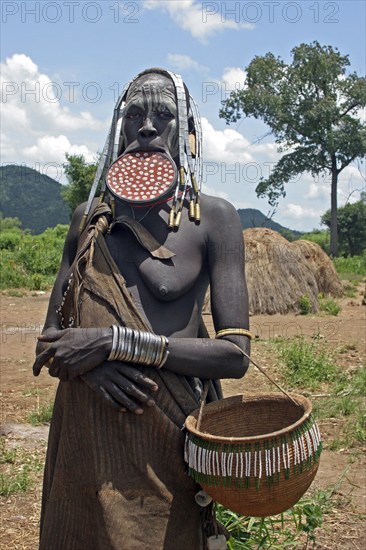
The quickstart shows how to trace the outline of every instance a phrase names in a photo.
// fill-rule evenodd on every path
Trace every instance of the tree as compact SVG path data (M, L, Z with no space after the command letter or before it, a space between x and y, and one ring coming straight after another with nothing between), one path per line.
M306 171L310 172L313 176L324 173L331 173L331 193L330 254L335 255L337 251L337 196L338 176L350 163L366 154L366 124L359 119L358 113L366 104L366 79L353 72L346 77L346 68L350 63L347 55L341 55L337 49L330 46L321 46L317 41L310 44L301 44L292 50L293 59L291 65L269 53L264 56L256 56L247 68L247 80L243 89L232 92L228 99L224 101L219 115L228 123L237 121L244 114L262 120L269 125L281 152L287 152L278 162L269 177L260 181L256 189L257 196L267 196L270 204L276 206L280 197L286 195L284 185L293 177Z
M15 229L16 230L21 229L22 224L20 220L16 217L3 217L3 215L1 211L0 214L0 230L3 231L7 231Z
M366 248L366 193L361 193L361 200L351 204L349 203L338 209L338 222L339 244L340 252L344 255L349 256L360 255ZM321 218L322 224L330 228L331 218L331 213L329 209Z
M89 193L93 182L97 167L97 162L91 163L87 163L83 155L70 155L66 153L66 158L67 162L63 164L66 176L68 180L68 184L64 186L61 191L63 198L73 212L78 205L88 199Z

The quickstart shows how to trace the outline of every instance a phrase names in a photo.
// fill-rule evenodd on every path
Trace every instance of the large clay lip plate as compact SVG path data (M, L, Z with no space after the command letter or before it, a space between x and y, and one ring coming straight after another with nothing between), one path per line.
M177 171L174 163L165 154L155 151L140 151L126 154L119 157L110 167L107 173L107 185L111 192L119 198L132 203L152 202L169 191L175 183L177 175Z

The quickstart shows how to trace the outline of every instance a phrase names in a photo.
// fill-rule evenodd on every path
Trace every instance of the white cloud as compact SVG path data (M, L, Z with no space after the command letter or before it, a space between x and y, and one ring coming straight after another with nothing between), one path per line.
M220 32L226 29L232 29L236 30L243 29L254 29L254 24L242 21L234 14L235 18L230 18L228 13L226 17L226 4L217 2L202 4L194 0L144 0L144 7L151 10L155 9L159 9L169 14L173 21L184 30L190 32L192 36L203 41L215 33Z
M173 68L179 71L194 71L202 73L208 73L208 67L200 64L189 56L180 54L168 54L168 61Z
M98 130L104 128L104 123L95 119L89 112L83 112L76 114L71 113L69 108L61 105L62 89L60 85L52 81L47 75L40 73L36 64L27 56L23 54L15 54L11 57L6 59L5 63L1 63L1 83L3 107L2 107L4 123L11 121L26 127L31 131L47 124L47 128L76 130L81 129Z
M22 162L28 159L32 159L41 162L64 162L64 152L84 154L87 159L92 159L94 155L85 144L78 145L74 142L81 138L78 133L88 131L90 136L94 132L104 131L106 125L104 121L96 120L89 111L78 111L75 103L75 112L71 112L70 108L64 105L64 96L67 90L62 88L58 83L52 81L47 75L40 72L38 67L29 56L22 54L15 54L1 63L2 121L2 143L5 147L2 151L2 162Z
M361 167L355 164L347 166L339 175L337 190L339 207L349 200L351 202L359 200L361 191L365 190L366 177L365 173L362 173ZM331 174L328 172L323 174L319 174L315 179L310 174L306 173L302 176L302 180L309 183L308 191L305 195L305 199L328 201L330 206L331 180Z
M224 199L228 201L230 200L229 197L228 193L221 191L218 190L212 187L208 186L203 182L202 186L202 190L205 194L216 197Z
M324 211L318 211L310 207L303 206L298 204L289 203L284 206L277 209L289 219L300 220L309 218L318 220L323 212ZM282 210L285 208L285 211Z
M308 192L305 196L306 199L317 199L322 198L329 197L330 191L330 186L323 183L315 182L314 181L310 183Z
M252 162L253 158L248 150L250 143L243 135L236 131L231 129L219 130L215 130L206 118L202 117L203 148L203 154L205 161L209 161L232 164L239 163Z
M366 123L366 107L363 107L358 110L355 116L355 118L359 118L361 121L362 122Z
M242 69L238 67L226 67L223 73L222 80L224 84L227 91L233 91L238 90L243 88L246 78L246 72Z
M11 139L2 132L1 131L0 140L0 149L2 158L10 158L14 157L15 153L15 149L14 144Z
M22 151L26 158L32 161L46 163L52 158L53 162L61 164L65 161L65 153L79 155L83 155L87 162L93 162L95 159L95 155L84 145L79 146L77 145L72 145L66 135L52 136L47 135L40 138L38 138L36 144L30 147L25 147Z

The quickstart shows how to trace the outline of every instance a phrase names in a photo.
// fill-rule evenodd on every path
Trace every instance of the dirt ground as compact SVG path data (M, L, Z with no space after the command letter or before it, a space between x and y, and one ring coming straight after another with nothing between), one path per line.
M27 422L30 413L53 400L56 383L44 370L38 378L33 377L31 368L34 357L36 337L41 331L48 304L49 293L27 293L21 296L1 295L1 377L0 381L1 397L1 432L8 448L23 447L43 462L48 426L31 427ZM313 486L326 489L335 484L338 504L331 513L326 515L322 528L318 530L316 548L326 550L366 548L365 524L360 516L366 512L365 448L341 449L336 452L327 449L327 443L339 431L342 420L330 419L319 422L326 449L322 454L319 471ZM342 300L342 310L337 317L316 315L302 316L291 315L255 316L251 317L251 329L258 339L253 344L252 355L275 380L279 379L278 365L274 363L268 344L276 336L291 337L297 335L322 338L332 349L346 347L348 352L340 354L338 363L346 370L356 369L366 362L366 336L365 307L361 305L361 295L356 298ZM0 499L2 526L0 537L0 547L11 550L36 549L41 490L41 472L34 486L25 493L16 493ZM225 395L270 391L277 391L258 370L251 366L248 374L241 380L225 380L223 386ZM209 330L213 330L210 316L204 316ZM309 395L310 399L319 399L322 395Z

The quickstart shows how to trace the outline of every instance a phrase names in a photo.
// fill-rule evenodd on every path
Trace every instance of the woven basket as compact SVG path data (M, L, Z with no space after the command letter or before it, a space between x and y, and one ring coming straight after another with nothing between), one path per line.
M311 414L312 408L310 402L302 396L292 394L292 400L280 394L248 396L238 395L213 402L205 406L200 428L197 430L198 409L187 418L185 424L187 431L185 450L185 459L189 467L189 473L213 499L233 511L243 515L263 517L280 513L294 505L308 489L315 476L322 445L319 430Z

